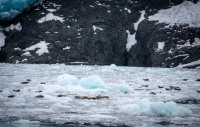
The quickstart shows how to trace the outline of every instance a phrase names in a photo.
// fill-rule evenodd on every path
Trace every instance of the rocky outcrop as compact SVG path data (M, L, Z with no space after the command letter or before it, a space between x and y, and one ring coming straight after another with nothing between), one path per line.
M157 10L169 8L170 6L179 4L183 2L178 0L143 0L139 1L129 0L125 1L121 0L98 0L100 1L92 0L48 0L41 5L19 16L10 23L14 24L21 23L22 29L21 31L15 30L6 30L7 22L0 22L4 27L4 33L6 36L6 41L5 46L1 48L0 55L0 62L17 63L44 63L51 64L55 63L76 64L108 65L114 63L117 65L126 66L164 67L175 67L181 64L186 64L200 59L200 46L194 47L179 47L176 45L188 43L189 39L191 44L195 42L195 38L200 38L200 28L195 28L185 27L184 25L178 26L173 26L166 28L164 24L148 20L148 16L153 15L159 11ZM26 49L42 41L48 42L48 52L41 55L36 54L39 47L29 51ZM50 13L63 18L64 22L56 21L54 20L41 23L37 21ZM127 38L128 37L127 30L130 31L130 35L134 34L137 42L129 51L126 50ZM133 24L139 20L143 9L145 12L145 19L138 24L138 28L136 31ZM158 50L158 42L165 42L164 50Z

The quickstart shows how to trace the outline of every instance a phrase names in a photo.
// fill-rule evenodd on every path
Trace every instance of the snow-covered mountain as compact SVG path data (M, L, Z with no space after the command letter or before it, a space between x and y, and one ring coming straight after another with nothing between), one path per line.
M200 1L196 0L191 1L175 0L142 0L138 1L134 0L51 0L47 0L36 7L29 10L15 18L9 21L4 19L0 21L2 27L0 29L0 45L1 49L0 54L0 62L17 63L46 63L50 64L54 63L77 64L87 64L108 65L114 63L117 65L132 66L155 67L177 67L198 68L200 64ZM0 14L6 9L2 7L0 9Z

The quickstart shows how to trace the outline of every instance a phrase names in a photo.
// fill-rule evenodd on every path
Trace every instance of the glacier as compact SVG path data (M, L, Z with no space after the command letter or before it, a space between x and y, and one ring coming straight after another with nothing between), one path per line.
M36 5L43 0L1 0L0 3L0 20L9 20L13 18L21 13L26 9L32 6Z

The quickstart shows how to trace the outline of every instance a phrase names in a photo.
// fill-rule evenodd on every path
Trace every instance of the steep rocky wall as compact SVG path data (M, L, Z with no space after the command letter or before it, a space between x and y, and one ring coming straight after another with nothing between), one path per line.
M17 63L45 63L50 64L54 63L77 64L87 64L108 65L114 63L117 65L130 66L162 67L173 67L177 66L181 63L183 64L192 62L200 59L200 52L199 47L187 47L179 48L176 46L180 43L185 43L189 40L193 43L195 38L200 38L200 28L189 28L184 26L173 26L166 28L165 24L147 20L149 16L155 14L161 9L165 9L183 2L178 0L143 0L139 1L129 0L97 0L47 0L43 4L32 10L18 17L11 22L14 24L20 23L23 29L19 30L6 30L5 26L3 31L6 36L6 40L5 46L1 48L0 55L0 62ZM48 52L41 55L37 55L37 48L28 52L26 49L31 46L37 44L42 41L48 42ZM41 23L37 21L50 13L63 18L64 22L54 20ZM135 35L137 43L131 47L131 48L128 52L126 48L128 35L126 30L130 31L130 35ZM144 19L138 25L138 29L135 31L134 24L141 18L141 11L145 11ZM161 51L157 51L158 42L165 42L165 48ZM6 23L1 22L3 26Z

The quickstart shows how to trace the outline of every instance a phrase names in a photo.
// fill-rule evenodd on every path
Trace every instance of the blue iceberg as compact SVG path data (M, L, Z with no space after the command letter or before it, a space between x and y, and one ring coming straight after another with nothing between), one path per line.
M43 1L41 0L0 0L0 20L9 20L13 18L23 12L24 10L29 8L35 5L39 4L39 2Z

